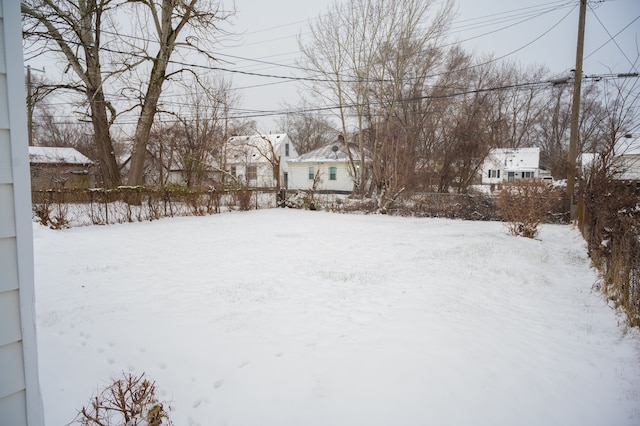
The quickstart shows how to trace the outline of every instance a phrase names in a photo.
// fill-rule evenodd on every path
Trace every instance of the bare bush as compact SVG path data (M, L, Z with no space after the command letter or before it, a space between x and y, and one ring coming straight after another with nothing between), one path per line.
M599 287L616 305L625 311L628 324L632 326L640 326L640 188L637 184L610 180L606 178L604 169L592 176L581 199L578 217L580 228L588 244L589 254L595 267L599 269L602 279Z
M51 190L45 192L38 202L32 205L33 213L34 217L43 225L56 230L67 228L70 226L69 214L67 205L64 201L62 193L63 192Z
M92 397L90 404L82 409L72 423L87 426L114 426L118 425L135 426L149 426L174 425L169 417L170 408L166 402L160 402L157 397L155 383L147 379L143 373L137 377L130 374L124 374L123 378L115 380L96 396Z
M252 191L246 190L247 189L242 189L237 191L236 192L237 202L240 210L245 211L247 211L251 209L251 203Z
M528 238L536 238L539 225L545 221L550 212L551 208L559 196L546 182L538 179L522 179L504 186L496 198L496 204L498 208L498 213L506 223L511 234Z

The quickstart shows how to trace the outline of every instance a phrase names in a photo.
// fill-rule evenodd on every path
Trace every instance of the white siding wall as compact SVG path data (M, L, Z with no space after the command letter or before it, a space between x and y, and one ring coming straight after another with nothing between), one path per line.
M294 190L306 190L311 189L313 184L313 180L308 179L308 169L311 164L307 163L289 163L288 168L288 184L289 189Z
M24 80L22 52L20 2L13 0L0 0L0 424L13 426L44 425L42 404L38 379L34 302L33 246L31 216L31 208Z
M354 182L349 172L348 164L343 162L322 162L316 163L294 162L290 162L288 166L289 180L289 189L296 189L307 190L312 188L313 180L309 179L309 167L314 166L314 172L320 171L320 181L317 190L353 191L354 187ZM330 167L336 167L336 180L330 180Z

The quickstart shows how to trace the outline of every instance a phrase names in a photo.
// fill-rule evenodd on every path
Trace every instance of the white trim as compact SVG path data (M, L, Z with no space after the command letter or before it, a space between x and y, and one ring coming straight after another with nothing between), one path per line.
M36 329L33 247L33 238L31 212L31 190L27 139L26 112L22 44L22 23L19 0L1 0L4 45L7 86L7 101L10 106L9 115L9 122L15 217L21 327L26 389L27 424L31 426L44 426L44 414L38 374L38 363Z

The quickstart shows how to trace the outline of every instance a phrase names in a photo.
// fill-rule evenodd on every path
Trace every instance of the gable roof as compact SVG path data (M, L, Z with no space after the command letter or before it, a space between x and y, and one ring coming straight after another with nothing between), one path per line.
M266 161L265 156L269 156L273 153L278 153L284 143L292 143L287 134L282 133L280 134L261 134L237 136L230 137L227 142L227 159L235 158L241 155L254 162Z
M91 165L93 162L74 148L68 147L41 147L29 146L29 159L31 164L56 164L79 165Z
M485 168L490 164L497 169L517 171L518 170L523 170L538 169L539 165L540 147L533 147L529 148L493 148L486 159Z
M361 158L359 150L355 145L351 144L347 147L345 143L340 141L336 141L330 144L326 145L319 148L301 155L296 158L290 159L289 162L349 162L349 152L351 153L351 157L356 161L361 161Z

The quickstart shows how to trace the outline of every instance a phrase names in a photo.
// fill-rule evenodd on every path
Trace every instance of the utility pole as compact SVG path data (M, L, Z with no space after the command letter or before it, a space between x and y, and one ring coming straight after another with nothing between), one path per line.
M574 83L572 104L570 132L570 140L567 167L567 189L566 194L569 204L570 219L574 219L574 202L576 169L576 164L578 137L579 131L579 119L581 92L582 71L584 44L585 20L587 0L580 0L580 4L578 34L576 54L576 62L574 76Z
M27 106L27 118L28 140L28 145L33 147L33 130L32 126L34 105L35 103L33 97L32 91L31 74L32 67L29 65L26 66L27 71L26 72ZM42 70L35 69L33 70L45 73L44 67Z

